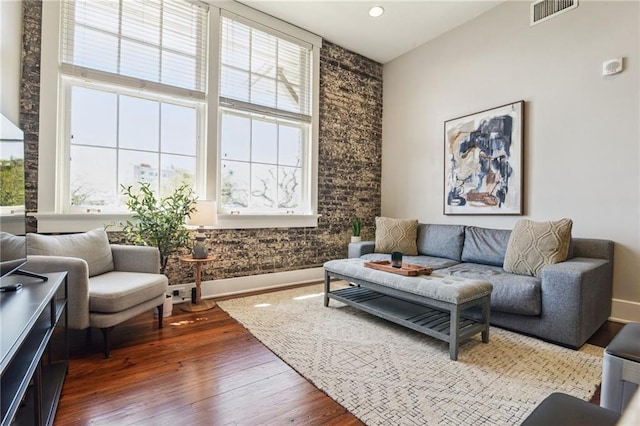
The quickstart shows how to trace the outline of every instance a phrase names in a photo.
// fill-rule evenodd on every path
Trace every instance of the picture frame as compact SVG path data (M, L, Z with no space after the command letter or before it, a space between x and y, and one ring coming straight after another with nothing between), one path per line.
M523 215L524 100L515 102L445 121L444 128L444 215Z

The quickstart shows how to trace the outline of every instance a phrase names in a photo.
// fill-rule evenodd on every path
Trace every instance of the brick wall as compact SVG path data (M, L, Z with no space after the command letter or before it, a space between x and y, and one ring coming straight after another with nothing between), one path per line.
M318 212L320 216L317 228L294 228L227 230L209 230L207 235L212 254L219 260L203 265L203 280L219 279L309 268L320 266L327 260L346 256L347 245L350 238L350 222L352 217L357 216L363 219L363 238L374 238L374 217L380 214L382 111L382 65L326 41L321 49L320 70L320 108L318 190ZM35 0L26 0L24 8L24 63L21 117L27 141L25 154L28 166L26 194L28 211L37 211L37 131L38 127L40 26L41 4ZM190 266L171 258L166 270L170 283L177 284L194 281ZM123 233L110 233L111 242L123 242ZM30 224L33 233L35 224Z

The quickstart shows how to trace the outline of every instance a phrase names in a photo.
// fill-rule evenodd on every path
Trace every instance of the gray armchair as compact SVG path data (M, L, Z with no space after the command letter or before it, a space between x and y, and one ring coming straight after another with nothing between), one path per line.
M110 355L111 344L110 333L115 326L133 317L157 307L159 312L158 327L163 328L163 305L168 285L167 277L160 273L160 259L158 250L154 247L115 245L109 244L106 232L100 228L86 233L50 236L35 234L26 234L28 261L24 269L38 273L68 271L68 327L74 329L100 328L104 337L104 354L107 359Z

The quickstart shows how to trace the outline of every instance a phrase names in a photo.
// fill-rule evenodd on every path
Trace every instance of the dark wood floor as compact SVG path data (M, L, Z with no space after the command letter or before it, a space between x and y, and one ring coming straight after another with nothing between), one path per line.
M84 332L71 330L69 374L66 378L54 425L116 424L121 425L134 423L160 425L184 424L189 425L255 425L259 424L358 425L362 423L273 354L219 307L199 313L184 313L175 305L172 316L165 319L165 327L159 331L150 314L140 315L114 329L111 359L104 359L102 353L102 336L94 329L92 342L87 345ZM608 322L590 339L590 343L605 347L623 325Z

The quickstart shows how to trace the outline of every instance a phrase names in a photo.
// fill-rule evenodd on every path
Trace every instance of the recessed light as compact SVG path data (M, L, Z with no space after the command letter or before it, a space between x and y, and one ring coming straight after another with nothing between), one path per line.
M381 6L373 6L369 11L369 15L372 17L377 17L381 16L384 12L384 8Z

